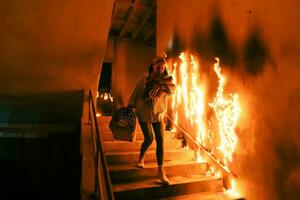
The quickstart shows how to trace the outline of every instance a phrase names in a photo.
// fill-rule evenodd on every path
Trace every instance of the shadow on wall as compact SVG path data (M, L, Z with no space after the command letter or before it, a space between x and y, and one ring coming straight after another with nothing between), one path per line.
M300 99L299 91L300 93L300 88L291 91L289 95L289 101L287 107L286 113L282 113L282 116L279 116L283 122L284 126L280 130L280 132L276 134L276 139L273 144L274 151L277 157L278 166L274 172L277 195L279 199L300 199L300 195L299 191L300 187L300 157L299 136L300 124L299 126L300 114L300 109L299 105Z
M180 54L182 51L186 50L187 46L184 40L180 38L180 37L177 30L173 31L174 35L173 33L172 42L172 46L166 50L166 53L168 57L173 57L177 58Z
M207 59L214 59L212 58L217 57L221 58L222 63L223 63L228 66L234 67L237 62L237 58L236 51L233 44L229 41L228 35L226 32L225 28L219 15L215 15L212 21L211 20L210 28L209 32L205 34L199 34L197 33L198 31L194 34L192 42L193 42L192 47L194 51L198 52L202 56Z
M178 57L178 55L189 47L192 52L199 54L201 58L209 62L214 62L214 57L219 57L221 60L221 66L227 67L234 68L238 66L242 66L248 75L255 76L263 72L266 62L270 59L267 47L261 38L258 30L254 30L248 37L243 45L242 50L237 50L233 42L230 41L224 25L219 15L215 15L211 21L209 31L206 33L196 30L194 32L191 40L191 44L186 44L184 38L180 38L179 35L178 30L174 30L174 33L172 42L172 46L166 50L168 57Z
M68 124L73 123L80 123L82 115L83 108L83 104L84 90L78 90L76 91L70 91L58 92L35 94L14 95L10 95L0 94L0 122L15 123L64 123Z
M264 67L269 57L269 52L268 54L267 49L263 41L260 37L259 35L259 31L253 31L249 36L243 48L243 59L242 59L245 66L245 69L247 73L254 76L260 74L258 73L262 73Z

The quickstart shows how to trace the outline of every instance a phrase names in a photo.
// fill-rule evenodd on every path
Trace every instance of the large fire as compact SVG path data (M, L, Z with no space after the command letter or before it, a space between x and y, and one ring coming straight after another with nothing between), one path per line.
M235 128L240 114L240 108L238 102L238 94L232 94L224 95L225 78L222 74L218 57L214 66L214 70L218 78L218 87L216 95L212 102L208 103L205 98L206 88L203 80L200 79L201 71L198 59L194 55L182 52L175 63L169 63L170 72L174 78L174 82L176 85L176 90L172 100L172 106L174 114L174 120L176 124L183 122L181 121L187 122L191 131L196 134L193 136L197 143L205 147L208 140L210 145L215 144L210 148L221 151L222 155L223 164L227 166L228 161L232 162L233 158L232 156L234 152L237 141L237 137L235 132ZM205 116L208 109L212 109L214 112L218 130L220 141L216 142L212 141L214 138L209 133L213 132L207 125Z
M189 121L192 126L196 125L197 141L201 142L205 137L205 127L203 122L204 106L204 93L200 83L199 74L199 65L195 57L192 54L190 57L185 53L181 53L179 57L180 61L179 73L178 71L176 61L173 65L172 76L173 74L174 81L176 85L176 89L174 97L172 103L173 110L175 111L175 122L178 123L178 110L177 108L181 105L183 105L186 120L189 119Z
M234 129L235 129L240 113L240 109L238 101L238 94L228 94L229 98L225 98L223 94L225 81L225 77L221 73L221 69L219 61L219 58L215 58L217 62L214 65L214 70L218 76L219 84L217 93L215 99L208 105L213 108L218 122L219 134L221 138L221 144L218 148L223 152L223 161L225 165L228 161L232 162L232 154L234 153L235 147L237 143L237 137Z

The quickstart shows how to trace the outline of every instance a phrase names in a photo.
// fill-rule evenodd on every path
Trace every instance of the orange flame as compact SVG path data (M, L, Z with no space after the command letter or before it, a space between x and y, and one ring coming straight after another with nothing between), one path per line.
M171 74L176 85L176 90L172 99L172 108L174 112L175 123L178 124L178 119L187 121L192 128L193 131L196 131L195 138L198 143L205 146L205 141L210 141L213 145L212 138L208 133L212 131L207 129L204 122L205 111L207 105L214 110L218 125L218 131L221 139L220 146L216 148L221 149L224 163L227 166L228 161L232 162L233 158L232 156L234 152L237 141L237 137L234 130L236 126L241 111L239 106L237 94L231 94L224 96L225 77L222 75L219 60L219 58L215 58L217 62L214 65L214 70L218 78L218 90L213 102L209 103L205 102L205 88L203 83L200 79L200 68L198 60L194 55L184 52L182 52L179 57L178 62L174 62L172 65Z
M173 69L171 73L173 77L176 88L172 103L172 107L175 112L175 123L179 122L178 121L178 107L182 106L185 114L185 118L189 120L190 124L195 127L197 132L196 137L197 142L202 142L205 137L205 128L203 120L204 110L204 91L200 84L199 71L199 65L197 59L192 55L187 54L182 52L179 57L180 61L180 72L178 75L177 65L176 61L173 65Z
M110 100L112 103L114 99L113 98L111 94L106 92L104 94L103 92L100 96L100 98L104 99L105 101ZM98 93L97 92L97 97L99 97Z
M225 193L232 197L237 198L241 197L241 195L238 190L237 185L237 184L236 180L232 179L230 182L230 189L226 190L226 191Z
M222 75L219 60L219 58L215 58L217 62L214 65L214 69L219 79L219 84L217 93L215 99L208 105L214 110L216 117L218 121L219 130L219 134L221 138L221 144L219 148L223 153L224 158L223 158L225 165L228 161L232 162L232 155L235 149L237 142L237 137L235 133L235 128L241 111L239 106L238 99L238 94L230 94L228 99L223 96L223 94L225 81L225 77Z

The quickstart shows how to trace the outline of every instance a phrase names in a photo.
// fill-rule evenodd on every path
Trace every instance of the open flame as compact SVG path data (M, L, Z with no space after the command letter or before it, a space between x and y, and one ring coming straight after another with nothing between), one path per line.
M99 92L97 92L97 98L100 98L104 100L104 101L108 101L113 102L114 100L111 94L108 92L103 93L99 95Z
M205 147L205 141L211 141L212 138L209 133L213 131L208 129L205 122L206 109L208 107L213 109L217 121L218 133L220 136L220 144L213 143L211 144L221 145L213 148L221 150L223 163L227 166L228 161L232 162L233 158L232 156L234 152L237 142L237 137L235 133L235 128L241 111L239 106L237 94L232 94L224 95L224 90L225 78L222 74L220 65L219 58L215 58L217 62L214 65L214 70L218 78L218 86L217 93L213 101L209 103L205 102L205 88L204 83L200 78L200 71L201 69L197 58L193 55L188 53L182 52L178 58L177 62L169 64L172 76L176 85L176 90L172 100L173 115L175 123L178 124L178 120L188 122L192 132L195 133L194 138L198 143Z
M178 117L179 113L178 108L182 106L185 114L185 118L189 120L191 126L195 128L197 142L201 143L204 140L206 131L203 120L204 110L204 91L201 85L199 75L199 64L197 60L193 55L189 55L186 53L181 53L179 57L180 63L179 73L178 74L177 63L176 61L173 65L173 69L171 71L174 81L176 85L176 90L172 102L172 107L174 111L175 119L175 123L179 122L178 121Z
M241 197L241 194L238 192L237 185L236 181L232 179L230 182L230 188L228 190L227 189L225 193L229 194L231 197Z
M240 114L240 109L238 101L238 94L229 94L227 99L223 94L225 81L225 77L221 73L221 69L219 61L219 58L215 58L217 62L214 65L214 70L217 75L219 80L219 84L216 96L213 101L209 105L214 111L218 122L219 134L221 138L221 144L218 148L223 152L223 159L225 166L228 161L232 162L232 154L234 153L235 147L237 143L237 137L235 132L235 128Z

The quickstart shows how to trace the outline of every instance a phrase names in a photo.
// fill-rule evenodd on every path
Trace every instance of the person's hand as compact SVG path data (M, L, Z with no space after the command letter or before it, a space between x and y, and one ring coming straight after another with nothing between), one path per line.
M158 97L160 91L160 87L158 86L157 86L151 90L149 95L151 98L155 98Z

